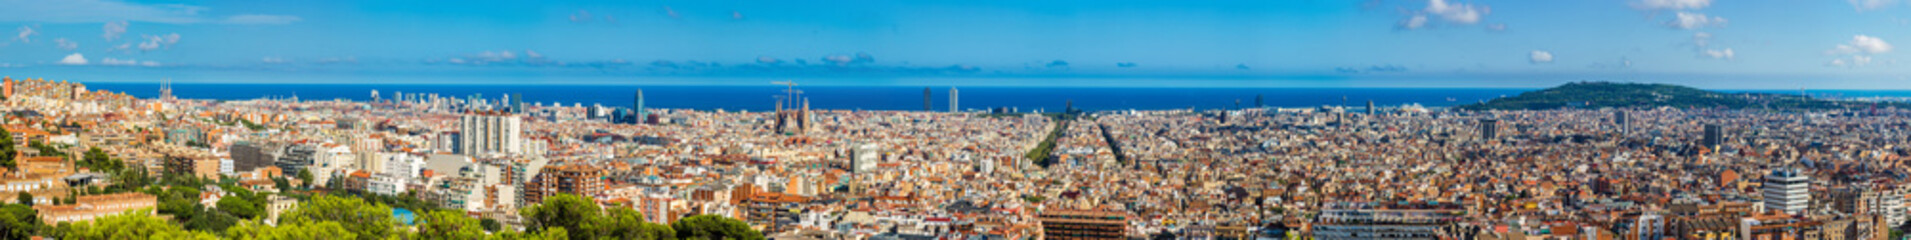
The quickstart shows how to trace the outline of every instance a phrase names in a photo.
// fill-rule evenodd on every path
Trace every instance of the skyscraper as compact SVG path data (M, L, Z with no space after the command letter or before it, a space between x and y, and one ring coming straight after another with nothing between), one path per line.
M1372 116L1376 115L1377 110L1375 105L1373 101L1371 99L1366 102L1366 114L1370 116Z
M644 95L642 89L637 89L635 92L635 101L633 106L634 114L632 121L640 123L644 122L644 120L648 115L647 109L645 105L644 99Z
M460 124L459 150L461 154L470 155L489 154L494 153L513 154L522 153L522 119L515 115L494 111L486 111L482 112L470 112L461 117Z
M1780 168L1767 175L1763 184L1762 193L1766 208L1780 211L1790 214L1799 214L1808 207L1810 201L1809 188L1809 178L1797 169L1789 168Z
M1498 120L1494 119L1480 119L1479 122L1479 130L1482 140L1487 140L1489 141L1497 138L1497 124Z
M950 98L949 109L950 112L960 112L958 103L959 101L958 95L958 91L955 87L951 87L949 93Z
M1614 123L1619 131L1624 132L1629 132L1629 123L1628 116L1627 112L1622 110L1620 111L1614 111Z
M1702 145L1715 151L1719 148L1723 140L1722 126L1715 124L1705 124L1703 127L1703 138L1701 143Z
M929 87L925 87L923 93L923 111L932 111L932 92Z
M1264 96L1261 94L1257 94L1255 97L1254 101L1254 105L1256 108L1260 108L1265 106L1264 103Z
M510 96L511 104L511 108L513 113L517 113L521 114L527 111L524 104L522 94L520 93L514 93Z

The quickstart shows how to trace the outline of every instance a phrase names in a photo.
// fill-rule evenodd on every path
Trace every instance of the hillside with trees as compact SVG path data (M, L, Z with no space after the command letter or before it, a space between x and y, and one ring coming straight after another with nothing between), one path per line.
M1711 91L1678 85L1664 84L1598 82L1574 82L1555 87L1527 92L1514 96L1497 98L1485 102L1458 106L1454 108L1465 110L1527 110L1573 108L1647 108L1667 107L1684 108L1763 109L1785 111L1841 109L1863 109L1875 106L1879 108L1893 107L1904 108L1911 107L1911 104L1896 102L1868 102L1819 99L1801 95L1770 93L1734 93Z

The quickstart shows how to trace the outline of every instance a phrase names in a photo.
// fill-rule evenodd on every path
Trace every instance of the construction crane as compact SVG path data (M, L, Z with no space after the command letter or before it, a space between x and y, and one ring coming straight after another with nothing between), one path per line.
M793 81L772 81L772 84L784 85L786 86L785 95L780 101L787 101L785 106L789 106L794 107L798 103L796 102L802 92L803 91L794 89L794 87L798 84Z

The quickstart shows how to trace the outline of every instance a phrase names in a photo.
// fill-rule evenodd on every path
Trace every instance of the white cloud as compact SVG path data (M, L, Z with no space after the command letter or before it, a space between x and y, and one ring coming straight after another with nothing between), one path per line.
M1836 58L1827 63L1828 66L1847 66L1848 64L1844 59L1840 58Z
M1861 66L1868 65L1872 61L1872 57L1866 56L1852 56L1853 61L1852 62L1854 66Z
M290 62L286 59L278 57L264 57L261 61L262 63L273 64L278 64L286 63Z
M55 41L56 46L64 50L73 50L78 48L78 43L76 42L70 41L64 38L56 38Z
M220 23L243 25L280 25L293 23L303 20L298 16L280 15L247 14L229 16Z
M117 59L108 57L100 60L100 64L103 65L126 66L133 65L137 65L139 61L130 59L124 60Z
M1703 56L1715 59L1735 59L1735 54L1734 50L1730 48L1727 48L1722 50L1715 50L1709 49L1702 52Z
M117 21L115 22L108 22L104 24L103 31L103 38L109 41L116 40L118 37L126 32L129 22L125 21Z
M1708 46L1711 39L1713 35L1709 33L1705 32L1697 32L1692 37L1694 45L1701 48Z
M22 26L18 29L18 33L16 39L22 42L30 43L30 36L37 34L37 31L33 28L29 26Z
M1450 3L1446 0L1428 0L1427 6L1421 10L1412 12L1408 18L1401 20L1395 28L1410 30L1422 28L1429 23L1429 17L1436 17L1444 23L1466 25L1479 23L1484 15L1490 14L1491 8L1487 6L1461 3Z
M1856 54L1860 53L1869 54L1875 54L1888 52L1892 50L1892 46L1879 38L1865 35L1855 35L1849 43L1836 46L1833 50L1828 51L1828 54Z
M1415 14L1415 15L1405 20L1402 20L1397 28L1410 30L1415 29L1422 27L1426 24L1427 20L1426 16L1422 14Z
M1897 0L1849 0L1850 3L1859 11L1875 10L1891 6L1895 4Z
M1726 19L1719 17L1708 16L1701 13L1693 13L1680 11L1676 13L1675 18L1665 23L1669 27L1680 29L1696 29L1704 27L1722 25L1726 23Z
M169 47L177 43L180 38L180 34L175 33L164 35L147 35L141 36L147 40L138 44L138 48L143 51L150 51L159 49L163 47Z
M78 53L73 53L62 58L58 63L65 65L84 65L88 63L88 62L82 54Z
M1425 12L1432 14L1437 15L1450 22L1464 24L1471 24L1479 22L1482 16L1487 13L1490 9L1484 11L1468 4L1460 3L1449 4L1444 0L1430 0Z
M155 67L160 65L160 63L153 61L142 61L131 59L117 59L108 57L100 60L100 65L115 66L136 66Z
M1538 63L1549 63L1554 60L1554 56L1549 52L1536 50L1529 53L1530 63L1540 64Z
M1640 0L1633 2L1632 6L1639 9L1656 10L1672 10L1695 9L1700 9L1708 7L1712 1L1710 0Z

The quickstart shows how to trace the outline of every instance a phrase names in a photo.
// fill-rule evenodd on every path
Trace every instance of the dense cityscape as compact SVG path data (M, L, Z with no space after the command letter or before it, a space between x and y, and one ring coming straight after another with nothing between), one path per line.
M272 98L238 101L179 99L167 87L153 100L78 83L8 77L5 81L5 189L4 238L257 238L752 239L1634 239L1894 239L1906 223L1905 112L1895 108L1799 111L1686 108L1624 108L1468 111L1404 106L1250 107L1208 110L1018 112L1008 108L964 109L954 87L946 100L925 97L922 111L812 110L794 86L771 113L646 108L641 89L632 92L633 108L522 102L521 97L441 96L431 93L371 93L371 101Z
M0 240L94 239L901 240L1911 240L1911 58L1890 42L1911 39L1911 0L1769 1L1659 0L1528 1L1524 0L1058 0L616 1L408 0L402 1L0 0L0 170Z

